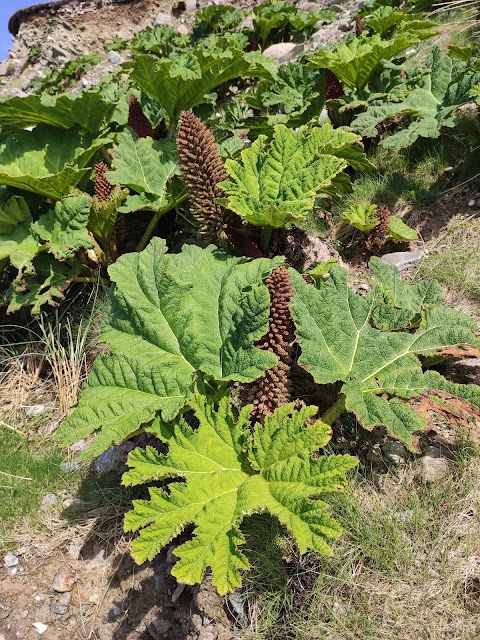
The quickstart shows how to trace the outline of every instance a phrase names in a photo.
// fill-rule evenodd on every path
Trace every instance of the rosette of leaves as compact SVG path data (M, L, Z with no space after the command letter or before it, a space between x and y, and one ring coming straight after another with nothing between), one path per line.
M452 59L438 47L434 47L429 57L427 64L430 71L424 74L417 87L411 90L403 101L391 103L371 104L367 110L356 117L350 126L364 136L378 137L378 125L388 119L403 118L407 124L398 131L382 139L379 144L385 149L399 149L409 147L419 138L438 138L443 127L454 127L457 123L456 112L461 105L471 101L471 91L480 81L480 71L472 71L468 63Z
M331 423L346 410L354 413L360 423L367 431L382 424L392 436L404 442L411 451L416 451L414 434L433 424L429 411L445 415L450 422L473 426L480 416L480 386L452 383L435 371L423 370L422 359L440 354L450 349L461 350L467 346L480 348L480 341L475 335L476 325L468 316L442 305L438 287L427 282L416 285L400 284L396 268L383 265L379 259L372 258L371 265L381 283L363 298L348 288L346 271L337 265L330 269L331 278L316 290L292 270L291 275L296 294L293 298L291 308L297 331L297 339L302 352L298 362L321 384L343 383L338 400L322 419Z
M168 25L159 25L152 27L147 27L135 35L129 44L130 49L138 53L154 54L160 58L167 58L176 55L190 45L190 36L181 34L175 29Z
M397 216L389 215L384 228L382 226L383 221L382 217L378 215L378 206L374 205L359 203L341 212L340 216L346 223L356 228L365 233L378 229L382 236L385 235L385 241L389 239L400 242L409 242L419 239L416 231L407 225Z
M24 130L14 130L0 143L0 184L8 185L39 194L57 200L68 194L88 171L87 165L96 152L111 141L110 137L92 133L83 133L76 127L64 130L51 125L39 124L32 131Z
M343 130L334 130L330 124L308 130L304 127L296 131L283 125L276 125L271 142L262 134L251 146L241 152L241 160L228 159L224 165L230 178L219 185L228 195L221 202L249 223L271 228L278 228L290 223L304 221L314 206L316 198L328 195L334 189L338 192L348 190L350 183L343 171L349 164L355 168L372 167L365 157L359 136Z
M195 21L193 27L193 37L196 41L202 39L211 34L222 33L236 28L246 16L246 13L229 5L217 5L213 4L202 8L197 11L195 17Z
M154 238L144 252L122 255L109 269L109 274L115 285L111 315L101 338L109 347L109 354L97 357L87 385L80 395L78 407L60 428L58 438L68 444L95 432L99 432L84 456L93 456L130 436L160 413L165 421L175 417L195 391L209 388L215 393L230 381L251 382L277 363L274 354L256 348L253 343L263 336L268 326L269 306L268 290L261 280L282 260L233 258L212 246L205 249L185 245L180 254L167 254L164 239Z
M417 36L419 40L424 40L434 36L438 33L438 23L419 16L415 17L408 12L392 6L381 6L371 13L363 22L364 26L372 30L373 32L382 36L389 35L397 35L401 33L411 33Z
M253 9L253 24L256 42L264 47L273 42L277 42L291 36L295 39L299 37L307 38L314 30L316 23L321 20L326 21L334 20L335 14L334 10L318 8L311 11L304 11L286 0L268 0Z
M207 569L211 567L213 584L222 595L241 586L241 573L250 567L240 547L246 541L240 527L244 518L254 513L268 512L287 528L301 554L310 549L325 555L333 555L326 539L337 537L342 530L328 512L327 496L343 489L346 483L346 472L357 464L352 456L317 454L330 440L330 427L315 419L317 407L304 407L297 410L291 404L278 409L251 433L249 415L251 406L244 408L236 419L227 396L221 399L217 409L204 397L196 396L188 402L200 424L195 430L181 418L170 424L157 420L148 430L168 446L168 452L165 456L152 447L131 452L127 463L131 470L123 475L123 484L134 485L162 480L168 483L168 490L156 487L150 488L150 500L134 500L134 509L125 516L126 531L141 530L132 543L132 555L139 564L152 558L187 526L194 523L193 538L175 548L176 562L171 572L181 583L194 584L201 582Z
M54 208L43 214L35 222L24 198L19 196L13 196L0 206L0 260L8 259L11 265L18 270L18 274L7 293L7 297L10 301L9 312L16 311L22 306L32 305L34 314L38 312L41 305L46 302L53 304L61 297L64 290L79 270L79 262L75 260L79 250L93 248L93 243L87 231L91 200L88 195L79 194L67 197L57 202Z

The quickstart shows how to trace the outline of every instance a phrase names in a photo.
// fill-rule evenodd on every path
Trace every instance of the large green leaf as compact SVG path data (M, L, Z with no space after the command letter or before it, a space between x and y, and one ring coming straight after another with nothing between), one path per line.
M51 96L47 94L37 95L30 95L23 98L9 97L0 101L0 124L8 125L18 128L24 128L37 125L41 123L65 129L78 125L82 130L95 133L101 130L102 126L108 123L116 107L115 103L105 100L100 93L92 91L74 95Z
M197 384L201 387L204 376L219 381L237 380L244 382L252 381L277 362L274 355L254 347L254 341L262 337L268 327L269 293L261 278L281 261L262 259L251 261L241 258L233 258L213 247L205 249L186 245L180 254L166 254L165 240L155 238L143 252L121 256L108 272L115 283L113 311L102 338L109 345L110 353L97 358L86 388L82 391L77 409L62 426L58 436L65 442L71 442L102 429L87 453L93 455L126 438L161 411L165 420L172 419L184 405Z
M316 128L307 133L304 129L296 131L283 125L275 126L273 139L269 144L265 135L260 136L252 145L241 152L241 162L231 159L226 160L225 168L230 178L219 185L229 195L225 200L226 206L250 223L270 227L280 227L290 222L304 220L313 207L316 196L322 194L331 186L334 179L347 165L347 161L330 154L323 154L321 148L324 143L324 128Z
M131 72L131 76L147 95L155 99L166 111L173 122L177 121L181 111L189 109L205 101L205 96L223 83L250 71L250 61L244 57L243 52L236 49L219 52L208 51L201 48L197 48L188 54L180 55L174 59L165 59L161 61L151 55L140 55L136 59Z
M33 233L42 241L48 244L48 251L60 260L66 260L74 257L77 252L81 249L93 248L94 244L88 234L87 227L92 199L89 195L81 194L66 197L56 203L54 209L43 215L32 226Z
M59 199L70 191L88 170L84 168L97 150L110 141L109 138L97 137L93 134L82 134L76 129L63 130L48 125L40 124L31 131L20 130L13 133L0 145L0 184L10 185L22 189L35 192L54 199Z
M382 40L381 36L377 34L371 37L356 38L347 43L342 41L337 43L334 50L321 49L314 52L309 56L310 63L316 67L328 69L334 73L336 77L349 87L358 90L363 89L382 60L390 60L419 40L414 34L403 33L390 40Z
M310 549L326 555L333 555L325 539L338 537L341 529L328 513L328 505L322 498L343 488L346 482L345 473L356 465L356 460L349 456L311 455L327 444L331 429L319 421L309 424L317 411L317 407L306 407L296 410L293 405L286 405L267 418L263 427L257 424L251 437L249 426L249 407L243 410L236 421L227 396L221 400L217 412L202 396L196 396L189 403L199 421L199 427L194 430L185 421L180 420L169 426L158 420L150 430L169 447L168 454L164 456L151 446L144 450L137 449L129 455L128 464L132 469L122 477L126 485L169 479L168 492L160 488L150 488L150 500L134 500L134 510L125 515L126 531L142 529L132 544L132 553L138 563L152 558L187 526L194 522L193 538L177 547L174 554L179 558L171 572L179 581L189 584L201 583L207 569L211 567L214 585L222 595L242 585L240 571L249 568L248 560L239 548L245 541L239 526L245 517L253 513L270 512L286 527L302 553Z
M174 157L175 145L169 141L163 140L155 141L148 137L136 139L130 130L126 130L118 135L118 145L114 151L113 170L107 173L106 177L111 184L126 186L144 197L140 201L137 196L128 197L126 202L119 211L128 212L147 206L149 208L158 208L165 204L167 183L178 170L177 164Z
M375 296L361 297L348 289L346 271L334 266L330 271L331 279L319 290L310 286L295 272L291 272L296 294L293 299L292 312L297 329L297 337L302 353L299 363L310 372L318 383L327 384L341 381L345 383L341 391L345 396L346 408L354 413L365 428L370 429L377 425L384 425L392 435L404 441L410 448L414 448L412 434L426 425L426 418L418 414L408 401L425 393L446 389L480 407L480 387L453 385L441 377L423 372L418 356L431 356L449 348L464 345L480 346L480 340L474 336L475 323L465 315L436 303L420 305L421 321L416 329L409 331L381 331L371 325L374 311L381 300ZM410 302L416 299L417 309L419 291L414 291L410 297Z
M20 271L31 269L31 262L33 258L38 252L40 247L38 241L32 233L31 229L32 219L28 205L23 197L13 196L0 206L0 260L8 258L13 266Z

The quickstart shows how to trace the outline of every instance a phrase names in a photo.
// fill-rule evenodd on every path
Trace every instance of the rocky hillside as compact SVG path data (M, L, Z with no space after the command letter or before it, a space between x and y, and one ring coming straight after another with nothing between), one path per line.
M14 43L6 60L0 63L0 95L16 95L21 97L31 91L33 78L44 78L49 71L57 69L70 60L93 53L102 53L102 60L82 78L81 86L88 89L101 76L119 66L129 54L120 54L116 51L106 51L104 47L116 40L128 40L136 33L148 27L165 24L173 26L181 33L188 33L193 23L196 9L212 3L207 0L188 0L173 3L167 0L61 0L36 5L19 10L11 16L8 27L14 38ZM311 40L312 45L334 41L353 28L352 9L363 5L364 1L340 0L318 0L314 2L304 0L298 3L299 7L308 11L330 5L338 14L338 19L326 26L321 22ZM258 0L238 0L234 3L236 8L249 9L260 3ZM214 4L233 4L222 0L217 0ZM285 55L285 50L279 50L276 55Z

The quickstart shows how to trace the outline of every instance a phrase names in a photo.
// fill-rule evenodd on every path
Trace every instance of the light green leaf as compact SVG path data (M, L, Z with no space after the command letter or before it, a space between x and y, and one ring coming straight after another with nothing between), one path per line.
M0 124L8 125L18 128L24 128L37 125L41 123L65 129L78 125L85 131L97 134L104 125L108 124L116 106L114 102L105 100L100 93L93 91L72 95L51 96L47 94L37 95L30 95L24 98L10 97L0 101Z
M100 138L90 134L82 135L75 129L64 130L41 124L32 131L17 131L0 145L0 184L10 185L22 189L35 192L54 199L59 199L70 191L88 170L84 168L97 150L110 141L108 138Z
M377 209L377 205L372 205L361 203L352 206L340 213L341 218L350 225L358 229L363 232L369 232L381 223L375 215Z
M438 304L423 305L421 322L415 331L381 331L371 325L373 312L380 301L374 296L361 297L353 293L347 286L346 272L339 267L332 267L330 278L321 289L315 289L304 282L300 275L292 270L291 275L296 292L292 305L292 313L297 329L297 337L302 353L298 363L310 372L319 384L328 384L341 381L345 383L341 391L346 397L346 408L354 413L366 430L383 424L392 435L404 441L413 450L412 434L426 426L425 418L415 413L415 405L411 406L405 401L419 396L430 389L431 376L423 373L418 356L432 356L450 347L462 345L480 346L480 340L474 336L476 324L465 315ZM480 404L480 393L473 398Z
M109 197L107 201L100 201L93 197L88 223L88 228L101 244L103 248L108 245L112 236L119 211L121 210L121 204L128 196L128 189L123 189L117 185Z
M114 151L113 170L105 174L111 184L126 186L142 195L144 201L154 202L160 206L164 203L167 183L178 170L177 164L174 157L175 145L168 141L163 140L155 141L150 138L135 138L133 133L128 129L118 135L118 146ZM129 204L125 205L129 211L135 210L129 198Z
M176 122L182 110L190 109L195 106L204 102L204 96L222 84L249 71L250 63L244 56L242 51L234 49L221 52L208 51L201 48L197 48L186 57L180 55L174 60L165 59L160 61L155 57L147 55L139 55L136 59L131 73L132 77L147 95L155 99L166 111L170 117L172 122ZM195 77L191 72L195 68Z
M418 239L418 235L416 231L404 223L401 219L396 216L391 216L389 222L388 227L388 231L389 235L393 240L401 242L407 242L414 241Z
M32 260L38 252L40 248L38 241L32 233L31 229L32 219L29 208L24 198L19 196L12 196L9 200L0 206L0 260L9 259L12 265L20 271L32 269Z
M274 355L254 347L254 342L262 337L267 330L270 301L268 290L261 280L281 261L262 259L251 261L241 258L232 258L212 246L206 249L185 245L180 254L166 254L165 240L155 238L143 252L121 256L109 270L111 278L116 284L114 292L115 304L102 338L109 346L109 356L100 355L96 360L87 386L81 393L78 407L60 428L59 437L63 442L71 442L102 429L87 452L95 455L126 438L161 411L163 419L170 420L182 409L201 377L208 376L219 381L252 381L277 362Z
M84 194L80 194L67 197L56 203L54 209L43 215L32 226L32 230L40 239L48 244L48 251L60 260L66 260L74 257L78 250L84 248L92 248L94 245L87 231L87 225L90 213L91 197Z
M219 184L228 195L225 201L227 207L252 224L278 228L290 222L304 220L313 207L316 196L322 194L331 186L334 179L348 164L345 160L318 152L323 135L320 127L307 132L303 129L296 131L279 124L274 130L273 140L268 144L266 136L260 136L249 148L242 151L241 162L230 159L226 161L225 167L230 179Z
M359 90L364 88L382 60L390 60L419 40L414 34L405 33L397 36L392 40L382 40L381 36L377 34L369 38L363 37L354 39L348 43L341 41L335 45L335 49L330 51L325 49L317 50L309 56L310 63L316 67L328 69L334 73L337 78L353 89Z
M251 438L249 428L249 407L243 410L236 421L227 396L221 400L217 412L202 396L196 396L189 402L199 421L199 428L194 430L183 420L176 421L171 428L159 422L152 431L169 446L168 454L164 456L150 446L144 451L137 449L130 454L128 461L131 470L124 475L123 481L126 485L165 479L171 480L168 493L160 488L150 488L150 500L134 500L134 510L125 515L126 531L142 530L132 544L133 557L140 563L153 557L188 525L194 522L193 538L176 548L177 561L171 572L178 580L188 584L200 583L207 569L211 567L214 585L221 595L241 586L241 571L249 568L248 560L239 548L245 541L239 527L245 517L253 513L268 511L285 525L302 553L310 549L326 555L333 555L325 539L338 537L341 529L328 513L328 505L323 499L326 494L336 492L345 486L347 471L356 465L356 460L349 456L319 456L314 458L312 454L327 443L330 437L330 428L318 421L308 425L317 411L317 407L305 407L297 411L293 405L286 405L265 421L264 428L257 424Z

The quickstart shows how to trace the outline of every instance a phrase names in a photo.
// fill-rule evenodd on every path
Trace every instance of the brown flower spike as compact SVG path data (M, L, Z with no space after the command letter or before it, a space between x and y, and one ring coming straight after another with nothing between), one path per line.
M289 375L292 362L292 349L294 338L294 328L290 310L290 304L293 292L286 265L279 265L266 280L270 296L271 303L268 333L258 342L257 347L263 350L268 350L278 357L278 364L273 368L266 371L260 378L249 385L246 394L247 403L254 405L251 415L253 420L262 422L265 416L272 415L275 409L287 403L290 398L290 384Z
M375 213L375 217L379 220L379 224L372 230L367 238L367 246L370 250L374 247L380 247L385 244L388 234L388 230L391 213L388 205L379 205Z
M115 187L108 181L106 177L106 173L109 168L104 162L100 162L95 164L94 171L94 176L95 196L98 201L108 201Z
M135 96L132 95L129 99L129 110L127 124L140 138L148 137L155 137L155 133L151 124L143 112L141 105L138 101Z
M325 81L326 79L326 91L325 89L326 100L336 99L344 95L344 90L342 84L331 70L326 70Z
M364 25L359 15L355 15L355 34L358 38L360 36L364 29Z
M228 177L225 170L213 135L203 122L190 111L182 111L180 118L180 124L177 139L177 144L181 173L190 197L190 210L193 217L199 224L200 233L206 237L210 242L218 243L224 224L231 224L236 220L236 215L227 211L214 200L225 195L217 184Z

